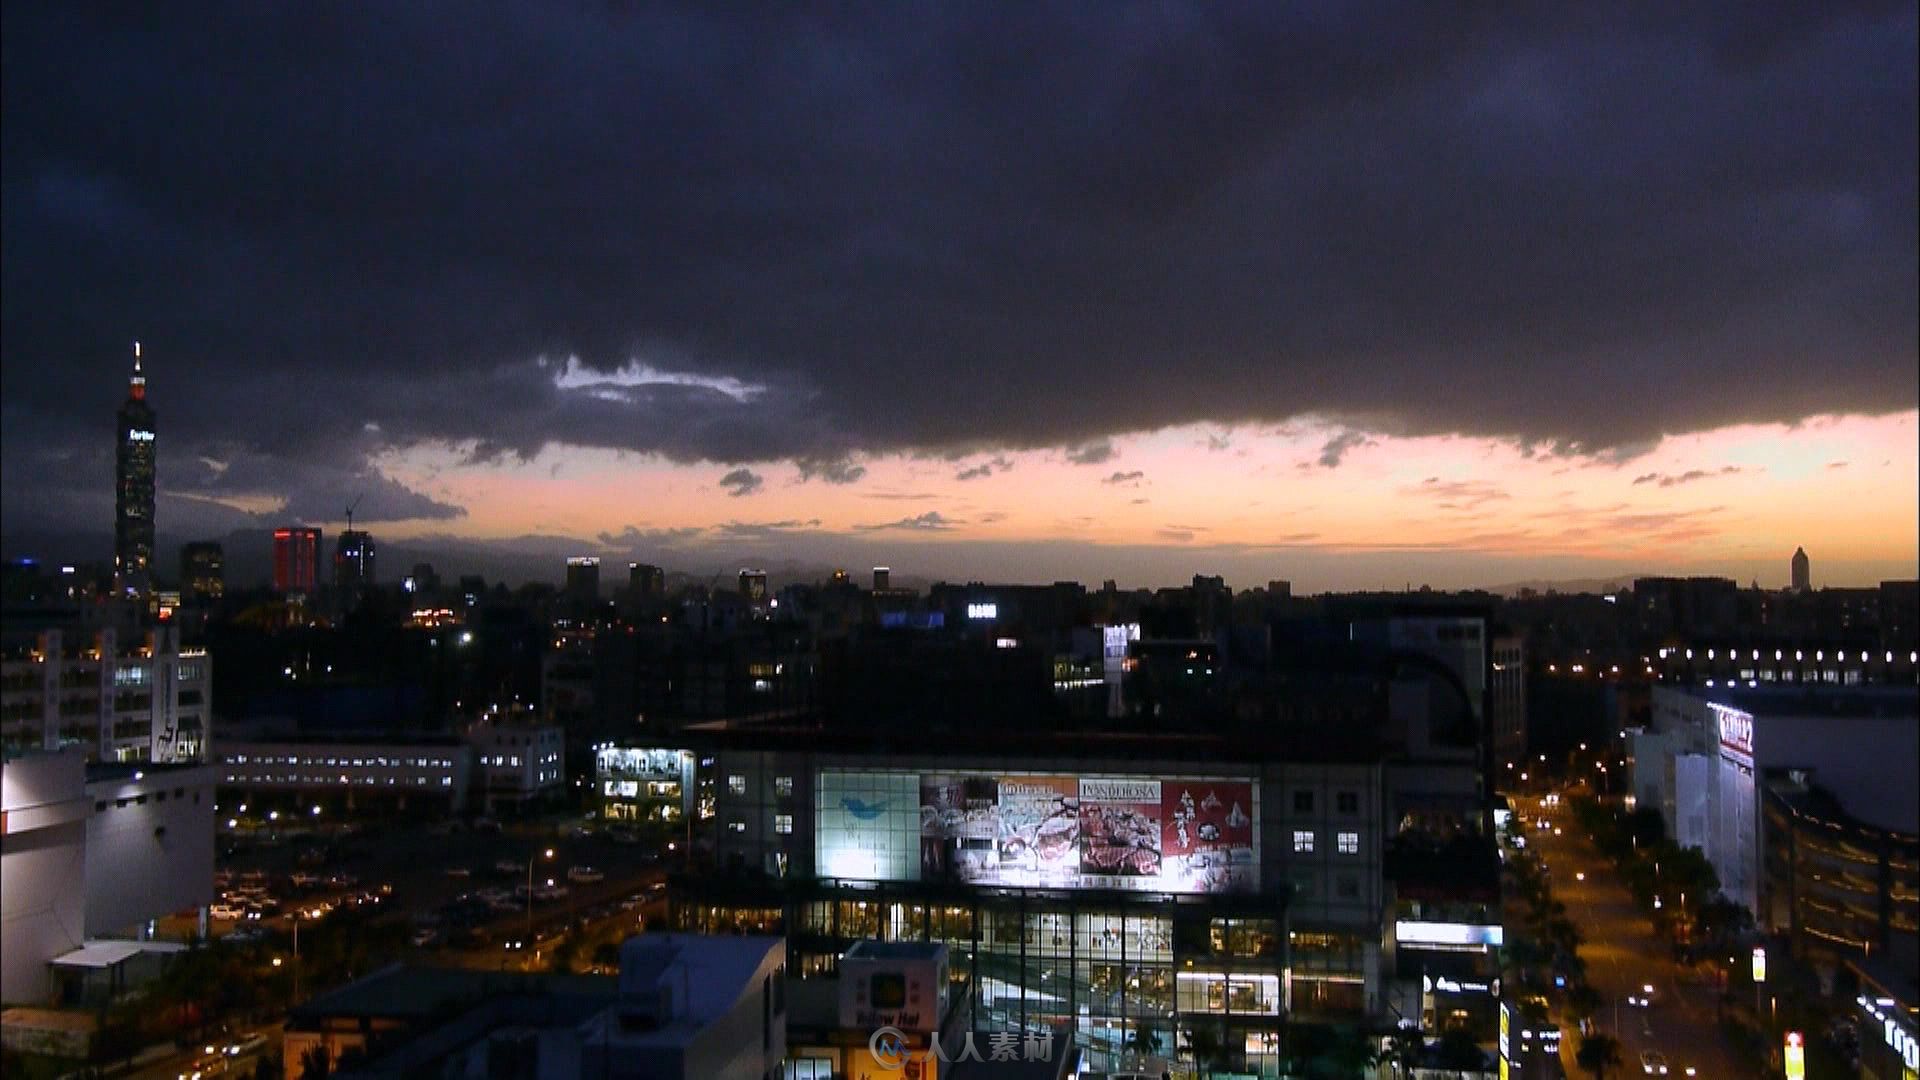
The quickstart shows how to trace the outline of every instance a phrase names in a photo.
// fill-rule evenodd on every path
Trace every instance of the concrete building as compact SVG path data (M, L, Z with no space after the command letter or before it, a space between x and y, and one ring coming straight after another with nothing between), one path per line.
M776 937L649 935L629 939L621 947L619 976L515 975L393 966L296 1008L287 1024L283 1052L290 1076L300 1077L304 1055L324 1047L341 1080L358 1077L477 1076L518 1080L780 1080L787 1043L785 942Z
M0 999L10 1003L93 1000L151 969L154 958L179 947L146 940L149 922L169 913L204 908L212 902L214 862L214 769L199 765L173 766L89 765L83 752L71 751L15 757L0 763L0 926L5 930L0 945Z
M275 591L284 594L312 595L319 586L319 554L322 548L322 530L314 527L289 526L276 529L273 536L273 584Z
M595 747L595 788L599 795L601 820L611 823L683 823L693 812L695 758L688 750L628 747L604 744Z
M389 804L398 809L442 809L460 811L468 806L478 768L476 747L453 736L415 734L384 738L362 735L332 737L283 735L274 738L263 733L247 738L221 740L214 753L221 788L245 795L305 803L315 797L338 799L355 806Z
M183 545L180 558L181 562L180 580L181 592L187 601L196 605L218 604L224 594L224 555L222 545L214 541L197 541Z
M122 648L113 629L103 630L85 645L67 639L58 631L44 631L32 646L10 649L0 664L0 746L8 753L81 747L92 761L177 763L207 760L211 711L212 658L202 649L181 649L177 628L163 626L153 630L139 647Z
M521 805L560 791L565 782L565 753L563 729L557 725L526 722L507 718L487 718L470 728L464 738L478 755L481 782L479 794L490 809L502 805Z
M1790 571L1792 592L1800 593L1811 592L1810 561L1803 548L1797 548L1791 559Z
M1851 820L1906 837L1920 832L1920 797L1912 781L1913 762L1920 758L1920 691L1912 687L1654 687L1651 728L1631 737L1629 788L1639 804L1657 808L1676 843L1700 848L1715 868L1726 896L1748 908L1761 926L1786 933L1794 928L1793 902L1767 883L1764 852L1789 837L1768 835L1761 806L1769 775L1786 777L1794 784L1813 783L1830 793Z
M1526 724L1527 720L1526 673L1523 637L1515 633L1495 636L1492 643L1490 714L1494 778L1496 785L1508 783L1527 757Z
M376 581L375 572L375 545L369 533L363 530L348 529L342 532L337 542L334 558L334 583L337 589L350 596L374 585Z

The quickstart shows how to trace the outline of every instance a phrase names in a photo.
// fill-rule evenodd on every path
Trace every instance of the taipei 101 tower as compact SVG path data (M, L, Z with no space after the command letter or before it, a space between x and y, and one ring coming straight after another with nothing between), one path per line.
M140 344L136 342L128 398L117 413L115 556L115 593L118 598L146 602L151 590L155 540L155 498L156 452L155 413L146 400L146 380L143 372Z

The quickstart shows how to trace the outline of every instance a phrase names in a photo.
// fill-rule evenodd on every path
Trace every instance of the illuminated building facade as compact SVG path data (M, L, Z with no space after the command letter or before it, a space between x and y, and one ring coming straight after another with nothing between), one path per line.
M180 648L178 630L163 626L153 631L139 648L121 650L112 631L103 631L87 645L66 641L58 630L42 633L32 647L8 653L0 665L0 743L8 754L34 750L56 751L78 746L91 761L179 763L207 761L212 659L204 650Z
M155 541L156 415L146 399L146 382L141 362L140 347L136 342L128 397L117 413L114 593L120 598L145 601L151 589Z
M786 930L795 970L807 976L836 973L842 955L857 941L944 943L968 981L976 1025L988 1031L1065 1027L1096 1068L1118 1066L1130 1037L1148 1031L1172 1052L1200 1027L1217 1033L1236 1072L1278 1076L1283 1017L1355 1021L1388 1013L1391 936L1382 849L1388 797L1379 763L1315 764L1252 760L1173 740L1130 746L1090 737L1070 747L1037 732L1026 745L864 748L812 732L797 747L762 738L736 741L689 729L703 787L716 795L710 832L718 866L740 872L689 883L674 895L677 928L710 932Z
M375 545L369 534L362 530L349 529L342 532L337 542L334 558L334 584L342 593L356 593L375 584Z
M276 529L274 533L274 547L273 582L275 590L283 594L312 594L318 586L318 562L323 532L317 527L290 526Z
M218 603L224 595L224 555L222 545L212 540L186 543L181 550L181 592L191 603L204 604Z

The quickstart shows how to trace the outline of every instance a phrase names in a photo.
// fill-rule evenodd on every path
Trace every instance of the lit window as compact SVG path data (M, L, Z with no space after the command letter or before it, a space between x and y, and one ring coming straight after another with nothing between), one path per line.
M732 821L728 823L728 828L730 832L738 834L746 832L746 823L739 821Z
M793 816L789 814L777 814L774 818L774 831L778 834L791 834L793 830Z
M744 795L746 792L746 777L736 774L728 776L728 784L729 790L732 795Z
M1293 834L1293 849L1295 853L1312 853L1315 848L1315 833L1311 830L1295 830Z
M1359 833L1342 831L1337 836L1337 850L1340 855L1356 855L1359 851Z

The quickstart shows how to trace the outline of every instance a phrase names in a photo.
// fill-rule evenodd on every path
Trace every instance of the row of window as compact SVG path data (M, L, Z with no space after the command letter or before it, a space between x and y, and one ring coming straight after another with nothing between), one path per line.
M455 764L451 759L410 758L381 756L368 758L322 758L299 755L258 755L234 754L227 757L227 763L237 765L245 764L288 765L310 767L427 767L450 768Z
M1317 833L1313 829L1295 829L1293 833L1293 851L1297 854L1310 854L1316 851ZM1342 855L1358 855L1360 850L1359 832L1341 831L1336 834L1336 852Z
M361 777L356 782L343 775L328 777L309 774L243 774L227 773L224 781L230 784L254 784L269 783L302 784L354 783L369 786L378 784L380 780L375 777ZM428 777L413 777L410 782L414 786L428 786L432 779ZM440 786L452 786L452 777L444 774L440 779ZM399 779L391 776L384 779L387 786L395 786Z
M739 774L732 774L727 777L729 792L735 796L745 796L747 789L747 779L745 775ZM774 788L777 796L786 797L791 796L794 791L794 779L790 776L779 776L774 778Z
M125 808L131 805L145 805L149 800L147 794L125 798L119 798L113 801L115 808ZM167 801L169 794L165 789L152 794L153 801L159 803ZM103 812L108 809L109 803L103 799L95 802L95 812ZM184 799L187 793L185 789L177 787L171 792L174 799ZM192 797L196 806L200 801L200 792L195 791Z

